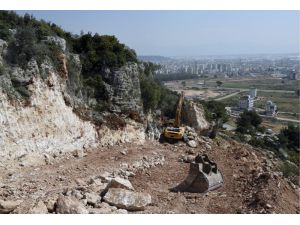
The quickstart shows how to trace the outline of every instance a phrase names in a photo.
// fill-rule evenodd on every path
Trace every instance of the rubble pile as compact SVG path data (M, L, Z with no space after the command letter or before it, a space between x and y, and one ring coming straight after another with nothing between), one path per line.
M31 201L13 200L0 200L0 213L18 213L45 214L49 213L68 214L89 214L127 213L130 211L140 211L145 210L146 206L151 204L151 196L147 193L135 191L135 189L128 179L129 177L133 177L137 171L143 172L148 169L158 166L164 165L165 160L164 156L154 152L151 156L145 156L141 159L130 164L124 163L121 164L119 169L104 172L99 175L93 176L87 179L75 179L76 186L70 187L49 192L44 195L40 195ZM58 180L63 181L64 177L58 177Z

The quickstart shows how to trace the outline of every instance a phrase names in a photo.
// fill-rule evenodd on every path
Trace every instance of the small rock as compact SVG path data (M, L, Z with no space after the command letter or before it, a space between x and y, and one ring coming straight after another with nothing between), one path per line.
M187 154L191 154L191 155L195 154L195 150L190 148L186 151Z
M207 144L205 144L205 148L208 150L211 150L212 149L211 145Z
M100 175L96 177L99 178L100 178L102 182L110 182L113 177L112 177L111 173L107 172L105 172Z
M128 151L129 150L125 149L119 152L123 155L127 155Z
M75 189L73 190L72 190L70 195L75 197L75 198L79 200L83 198L84 197L80 191Z
M187 142L187 144L189 147L196 148L197 146L197 145L196 141L192 140L191 140Z
M89 210L89 214L108 214L112 213L112 210L109 208L92 208L90 209Z
M119 177L115 177L117 178L113 178L109 183L106 188L107 191L110 188L120 188L128 190L134 190L134 189L130 181Z
M88 191L89 190L93 192L99 193L100 194L106 189L107 185L108 184L103 184L99 185L95 183L94 183L88 187Z
M186 156L183 158L183 160L184 162L189 163L193 162L195 158L194 156L190 155Z
M56 213L61 214L87 214L88 212L85 208L83 203L73 197L69 196L59 196L56 203Z
M73 152L73 156L77 158L83 158L85 155L86 157L86 155L83 150L84 149L79 149L81 150L76 150Z
M6 201L0 200L0 213L2 214L9 213L11 212L19 206L22 202L21 200L13 201L10 200Z
M87 184L84 182L85 181L79 178L77 178L76 180L75 178L75 183L79 186L84 186Z
M88 203L87 204L87 199L81 199L82 200L80 200L82 204L83 202L83 205L87 205Z
M266 204L266 207L269 209L273 207L269 204Z
M190 135L186 137L189 139L187 140L195 140L194 136Z
M39 201L38 201L36 205L31 209L29 211L30 214L47 214L48 212L47 206L43 203L45 202Z
M111 206L108 204L104 202L100 203L102 204L97 205L97 208L91 209L89 209L89 213L92 214L108 214L112 213L117 210L116 208Z
M52 163L52 159L51 158L48 154L44 154L45 161L47 165L51 164Z
M93 192L89 193L85 193L85 199L87 199L87 204L94 205L98 202L102 200L101 199L100 195L97 194Z
M115 213L120 214L128 214L128 211L124 209L119 209L115 211Z
M48 212L52 213L52 212L56 211L55 210L56 203L57 195L56 198L52 197L51 198L49 197L45 202L45 204L47 208Z
M146 206L150 204L151 202L151 197L149 194L145 193L139 193L131 191L118 188L110 188L104 197L104 201L110 204L119 208L124 209L131 211L137 211L144 210Z
M101 179L96 177L97 178L91 178L88 182L89 185L93 184L98 185L102 185L103 184Z

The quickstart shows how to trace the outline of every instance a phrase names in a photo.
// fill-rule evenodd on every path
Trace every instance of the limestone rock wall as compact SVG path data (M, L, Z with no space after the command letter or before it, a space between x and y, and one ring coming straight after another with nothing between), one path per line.
M73 54L68 51L65 40L55 37L50 37L45 41L52 42L60 47L63 52L59 55L57 69L49 56L39 65L35 59L30 60L25 68L18 65L3 64L4 57L7 51L7 43L0 39L0 66L5 66L0 75L0 166L4 166L10 160L29 158L30 164L35 164L31 156L42 158L44 154L55 154L91 148L101 145L105 146L128 142L143 143L145 139L145 129L143 125L127 118L125 126L116 130L110 129L104 123L94 123L96 117L103 122L102 115L94 111L82 94L81 64L79 55ZM130 63L116 70L107 69L103 78L109 93L109 98L114 111L123 114L137 113L139 115L143 115L139 78L139 69L137 64ZM82 108L87 110L87 116L82 117L77 111Z
M39 78L33 78L33 83L28 87L32 94L30 98L29 106L25 106L15 101L9 101L7 95L0 90L0 162L4 162L7 158L15 159L25 154L32 153L45 153L66 152L93 146L97 144L98 140L98 135L94 125L89 122L85 122L72 112L72 108L67 106L64 101L62 91L63 87L59 80L58 75L51 72L45 83Z
M113 130L110 129L104 126L99 129L98 133L99 137L99 141L102 146L112 146L116 144L125 143L130 143L143 144L145 141L146 137L144 128L142 124L135 123L134 121L129 122L130 121L126 121L128 122L125 127L123 129Z
M107 85L106 86L110 99L113 104L113 111L126 113L129 112L138 112L139 114L143 114L143 108L142 104L140 86L138 65L135 63L129 63L115 71L107 71L103 78Z

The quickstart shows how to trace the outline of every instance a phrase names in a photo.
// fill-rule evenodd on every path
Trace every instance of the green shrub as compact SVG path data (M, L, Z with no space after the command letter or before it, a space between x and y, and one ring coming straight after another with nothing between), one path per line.
M3 75L5 73L5 69L3 65L0 64L0 75Z
M283 174L286 178L288 178L295 184L299 185L299 167L296 166L288 162L283 162L283 163L279 168L279 169Z
M93 37L91 33L82 35L78 38L73 40L73 48L75 52L81 55L82 63L82 71L84 75L100 74L108 67L111 68L118 68L122 66L127 62L137 62L137 57L135 52L119 42L115 36L104 35L100 35L96 34Z
M284 146L292 149L299 148L299 131L300 127L298 126L290 125L286 128L284 128L280 131L279 138L280 143Z
M161 93L161 88L160 84L151 78L141 76L140 81L141 95L143 103L144 110L147 114L150 110L153 110L157 108L159 101L160 103Z
M41 46L38 46L36 37L34 29L30 27L26 27L28 28L22 28L18 29L14 39L13 40L9 42L8 51L8 55L7 53L6 59L9 63L16 64L21 65L19 66L25 67L29 61L33 58L38 58L44 51L39 48Z
M3 24L0 20L0 39L2 39L6 41L8 41L10 37L9 27L5 24Z
M178 104L179 96L176 92L170 90L162 86L161 87L161 94L160 98L159 107L161 109L162 115L163 115L170 118L175 118L177 105Z
M96 105L94 106L94 110L98 112L102 112L107 111L107 110L109 107L109 103L105 101L99 100L98 100Z
M224 123L228 121L229 117L225 109L225 104L211 100L212 101L205 102L207 101L200 101L204 108L205 118L210 122L215 119L222 119L223 124Z
M254 111L247 111L245 110L239 117L237 120L237 131L241 133L246 133L251 134L255 133L255 132L261 123L262 122L262 118Z
M90 92L90 97L96 98L97 101L103 100L101 101L107 101L108 99L108 94L106 91L106 89L101 77L102 76L98 76L100 75L94 77L90 77L83 82L83 83L85 87L89 87L91 91Z
M19 87L15 87L15 90L25 99L29 98L31 95L30 91L25 87L23 86L17 86Z
M292 149L287 149L288 157L289 161L294 162L292 163L296 163L295 164L300 166L300 161L299 152L297 152Z

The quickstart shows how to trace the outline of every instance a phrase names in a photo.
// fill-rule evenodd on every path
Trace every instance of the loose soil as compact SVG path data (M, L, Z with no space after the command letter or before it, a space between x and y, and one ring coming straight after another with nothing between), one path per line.
M163 166L159 165L136 173L130 180L137 191L146 192L152 196L152 204L143 211L137 213L299 213L300 208L299 197L299 188L291 185L288 181L275 171L275 167L272 163L277 161L269 158L264 154L254 149L250 146L241 144L234 141L227 141L219 138L218 142L211 142L211 151L200 144L194 151L194 156L198 153L207 153L210 159L216 161L224 179L224 185L219 189L206 193L175 193L168 190L183 181L188 174L189 164L179 159L184 155L191 154L191 149L181 142L173 145L165 143L161 144L155 141L148 141L143 145L127 144L90 150L81 158L75 157L71 154L56 158L50 165L23 167L13 167L0 170L0 199L9 200L21 199L29 202L49 192L77 186L75 179L86 180L101 173L106 171L110 172L119 168L122 163L132 164L136 161L155 154L165 155L165 162ZM127 148L126 155L120 152Z

